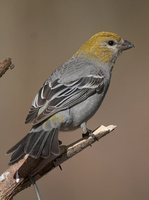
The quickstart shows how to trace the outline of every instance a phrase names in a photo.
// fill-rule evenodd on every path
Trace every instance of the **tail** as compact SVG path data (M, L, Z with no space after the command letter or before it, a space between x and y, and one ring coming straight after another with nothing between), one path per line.
M25 154L29 154L31 157L36 159L40 157L45 158L51 157L50 156L51 154L57 156L59 155L60 151L59 147L58 134L58 130L57 128L53 128L49 131L46 131L40 128L40 130L33 128L27 135L14 146L6 152L9 153L7 154L12 153L11 158L9 164L13 164L23 158Z

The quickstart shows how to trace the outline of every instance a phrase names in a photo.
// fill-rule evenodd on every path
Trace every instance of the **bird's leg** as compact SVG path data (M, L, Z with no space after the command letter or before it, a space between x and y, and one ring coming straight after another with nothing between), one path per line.
M86 122L83 122L80 127L82 128L83 132L82 137L85 138L89 138L87 137L91 136L96 140L98 141L98 139L93 133L92 135L93 131L87 128Z
M87 122L83 122L80 127L82 128L83 132L82 136L83 138L87 138L92 134L92 130L88 129L86 123Z

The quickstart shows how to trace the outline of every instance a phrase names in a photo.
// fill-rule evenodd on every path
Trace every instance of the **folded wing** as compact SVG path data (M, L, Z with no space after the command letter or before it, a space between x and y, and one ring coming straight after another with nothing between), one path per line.
M103 91L104 85L104 79L103 75L99 74L95 75L90 75L76 79L76 80L64 83L63 83L58 79L52 82L50 80L47 80L36 96L32 104L32 106L26 119L26 123L32 122L35 124L37 124L43 121L47 118L58 112L69 108L83 101L89 97L90 96L97 92L100 93Z

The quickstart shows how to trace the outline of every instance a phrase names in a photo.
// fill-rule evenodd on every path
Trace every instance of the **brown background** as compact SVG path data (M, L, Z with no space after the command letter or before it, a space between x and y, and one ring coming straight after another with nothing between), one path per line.
M148 54L149 42L148 38L149 34L149 26L148 22L149 18L149 1L111 0L48 0L0 0L0 60L9 57L13 58L16 68L8 73L0 79L0 122L1 126L0 131L0 174L6 169L9 157L5 155L6 150L26 134L31 125L25 125L24 121L33 98L41 85L52 71L55 67L66 61L78 48L81 44L93 34L99 31L113 31L134 42L136 48L124 53L117 62L114 70L110 89L102 106L95 116L89 122L89 127L94 128L101 124L117 124L118 126L114 133L105 137L98 143L62 165L63 171L56 169L43 178L38 182L43 200L51 199L92 200L145 200L149 199L149 155L148 112L149 90L148 81L149 67ZM15 200L35 199L35 195L32 187L20 193ZM62 133L62 137L66 143L79 137L80 130L76 133Z

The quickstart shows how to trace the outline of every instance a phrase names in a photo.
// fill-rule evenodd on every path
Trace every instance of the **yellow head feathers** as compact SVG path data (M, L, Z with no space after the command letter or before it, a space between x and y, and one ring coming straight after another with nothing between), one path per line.
M102 40L102 38L105 39L107 38L108 40L109 38L112 39L119 41L121 40L121 37L115 33L109 32L100 32L98 33L97 33L91 37L88 41L91 40L93 41Z
M76 55L85 54L85 55L99 59L100 59L101 62L110 62L110 61L112 58L114 53L116 53L116 46L110 45L110 42L109 44L107 43L111 41L111 45L113 41L113 43L117 44L122 41L122 38L118 35L114 33L110 32L100 32L94 35L87 41L82 45L76 54Z

